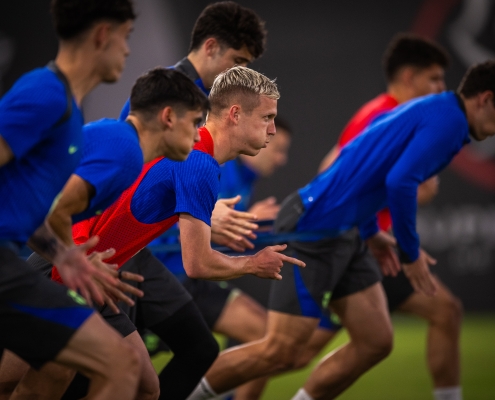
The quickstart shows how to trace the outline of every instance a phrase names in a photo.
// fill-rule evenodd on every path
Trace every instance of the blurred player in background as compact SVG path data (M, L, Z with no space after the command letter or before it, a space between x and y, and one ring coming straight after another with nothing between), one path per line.
M332 308L349 332L350 342L333 352L316 367L305 385L295 396L296 400L326 399L337 397L361 375L389 354L392 347L392 328L376 260L365 249L363 238L379 259L384 274L392 274L400 269L393 248L397 243L400 259L406 275L415 289L431 296L438 292L437 284L428 267L436 262L419 247L419 238L415 229L418 185L443 169L469 140L469 135L479 142L495 134L495 62L472 66L463 79L457 93L451 92L427 96L409 102L379 117L359 136L344 148L333 166L284 201L276 222L278 232L320 232L320 240L290 242L291 253L303 258L307 265L304 269L287 267L283 271L283 280L272 282L267 333L263 340L222 353L189 399L211 398L253 378L291 368L319 322L322 309ZM386 206L390 207L396 240L378 228L375 213Z
M67 246L57 237L47 222L34 233L57 200L57 195L79 162L83 150L82 115L79 107L84 97L101 82L114 82L120 78L129 51L127 41L135 16L131 2L127 0L102 1L56 0L52 2L52 13L59 42L59 50L55 62L24 75L0 101L0 188L2 201L0 231L0 250L3 281L0 286L2 328L0 334L0 345L28 361L35 368L40 370L48 360L71 366L87 374L91 379L90 395L96 399L133 399L140 370L140 362L135 351L99 317L77 292L52 283L15 255L21 246L29 239L29 244L47 258L61 265L61 271L70 288L80 290L88 300L91 294L100 303L104 298L95 279L115 285L118 281L110 275L94 268L88 261L85 254L98 240L92 239L82 246ZM22 384L11 398L25 398Z
M401 104L414 98L433 93L439 93L445 90L444 73L448 65L448 56L439 46L418 36L407 34L399 34L391 41L384 55L383 65L387 81L387 91L369 102L357 111L342 133L337 144L322 162L320 172L326 170L335 160L343 147L362 132L373 119ZM389 311L395 310L416 315L427 320L429 326L427 344L427 359L434 386L434 395L436 400L462 400L460 384L460 336L462 313L462 306L460 302L438 278L434 276L438 289L437 294L432 297L415 291L402 270L397 276L385 276L382 282L386 293ZM434 176L418 186L418 205L424 205L431 201L438 191L438 177ZM336 332L320 330L314 335L320 338L312 341L315 345L308 348L308 352L302 356L301 365L304 365L324 347L326 343ZM390 212L386 209L378 213L378 222L381 230L390 231L392 227Z

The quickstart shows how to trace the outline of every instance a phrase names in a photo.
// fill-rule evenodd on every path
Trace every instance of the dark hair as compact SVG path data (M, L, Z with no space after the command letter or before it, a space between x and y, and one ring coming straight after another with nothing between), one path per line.
M291 127L286 120L281 117L278 114L275 119L275 125L277 129L280 128L290 136L292 136L292 131Z
M123 23L129 20L134 20L136 17L133 7L132 0L52 0L51 5L51 11L55 29L59 38L66 40L72 39L84 32L94 24L103 20L107 20L119 23Z
M161 109L168 106L175 106L187 110L196 110L200 109L204 112L209 111L209 102L207 97L195 84L192 80L182 73L176 70L158 67L149 71L137 79L131 91L130 104L130 108L131 112L140 112L148 116L152 117Z
M255 58L259 58L263 53L265 49L266 33L264 26L264 22L260 18L253 10L243 7L232 1L225 1L211 4L204 9L196 21L192 32L189 52L198 49L205 40L211 37L215 38L222 44L234 49L238 50L245 45L250 53Z
M419 68L427 68L436 64L440 66L444 69L448 67L450 61L448 55L444 49L435 43L416 35L403 33L395 36L387 47L383 57L383 65L388 83L394 80L399 69L405 66L411 66Z
M471 98L478 94L488 90L493 92L495 96L495 61L491 60L483 63L473 65L468 70L463 77L459 86L457 92L461 94L466 98Z

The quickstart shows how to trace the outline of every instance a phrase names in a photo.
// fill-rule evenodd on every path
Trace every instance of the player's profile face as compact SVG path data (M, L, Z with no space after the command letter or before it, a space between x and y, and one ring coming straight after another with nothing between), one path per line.
M194 144L200 140L198 129L203 120L203 111L198 109L199 110L189 110L176 114L176 117L173 129L164 134L164 140L162 144L166 150L166 156L172 160L181 161L185 161L193 148Z
M491 94L487 95L485 91L484 93L478 95L479 108L471 127L472 135L477 141L481 141L493 136L495 136L495 106L493 101L494 97L492 92Z
M254 158L252 162L256 164L256 170L264 177L269 177L274 173L276 169L283 166L287 163L289 147L290 147L291 139L290 134L280 128L276 128L276 133L270 141L266 148L262 149Z
M107 83L115 82L120 79L125 66L126 57L131 53L128 44L128 40L133 27L133 22L130 20L121 24L113 24L109 32L107 44L104 49L104 53L102 59L102 66L101 70L102 74L102 80Z
M212 69L215 76L226 70L235 66L246 66L253 61L253 57L248 50L246 46L244 46L237 50L233 48L221 47L216 55L213 59Z
M412 83L414 91L414 97L418 97L430 94L436 93L440 93L446 90L445 79L444 81L445 71L439 64L435 64L426 68L416 69L412 79Z
M241 127L243 134L243 154L250 155L252 156L258 154L260 149L265 148L276 131L274 120L277 113L277 100L261 95L260 97L260 101L257 107L253 109L251 113L244 112L241 119Z

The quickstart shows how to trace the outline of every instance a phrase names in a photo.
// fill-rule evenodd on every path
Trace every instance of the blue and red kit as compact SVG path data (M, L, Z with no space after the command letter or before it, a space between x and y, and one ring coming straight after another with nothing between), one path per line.
M177 222L180 213L187 213L211 226L211 216L219 190L219 165L213 156L214 152L213 140L205 127L199 129L201 140L196 145L186 161L179 162L164 158L158 158L146 164L135 183L120 196L118 200L100 215L73 225L73 238L77 244L86 242L89 237L98 235L101 239L94 250L103 251L109 248L115 248L116 254L105 262L121 265ZM58 273L55 269L52 273L52 279L60 280Z

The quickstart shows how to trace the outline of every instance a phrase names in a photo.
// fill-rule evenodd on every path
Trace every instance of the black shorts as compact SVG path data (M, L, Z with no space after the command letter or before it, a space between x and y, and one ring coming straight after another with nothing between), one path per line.
M83 298L73 291L64 286L52 281L33 269L27 262L19 258L14 251L5 247L0 247L0 266L2 273L0 277L0 348L8 349L26 361L33 367L38 369L47 362L53 360L66 345L72 336L94 311L91 307L87 306Z
M285 263L281 271L282 281L272 281L269 302L269 309L286 313L318 318L327 313L329 302L363 290L382 280L377 263L368 251L357 229L351 229L334 238L327 238L309 242L290 242L287 249L288 254L306 262L306 268L300 268L291 264ZM287 198L284 202L275 223L276 232L289 232L295 229L300 216L304 210L302 202L297 192Z
M135 299L137 304L133 307L130 307L125 304L121 304L121 309L127 314L132 322L140 329L150 328L168 318L193 299L176 277L146 248L138 253L122 266L122 271L128 271L142 275L144 278L144 282L126 282L144 291L144 297Z
M96 306L95 309L103 316L107 323L120 333L124 338L136 330L136 328L122 308L120 304L117 305L121 308L121 312L117 314L106 305L100 306ZM51 273L53 264L47 261L35 252L26 260L30 265L51 280Z
M411 284L409 280L405 275L402 269L396 277L387 276L383 278L382 282L385 292L387 298L389 311L392 312L394 311L403 303L414 293L414 289Z
M300 242L290 243L288 247L288 254L305 262L305 268L286 263L282 269L282 281L272 281L269 303L269 309L286 313L318 318L328 310L329 302L363 290L380 281L381 277L378 265L365 246L357 230L350 230L336 238L324 239L313 242Z
M193 300L199 309L210 330L212 330L227 303L240 293L240 290L223 281L218 282L194 279L186 277L182 282L182 283L193 299Z

